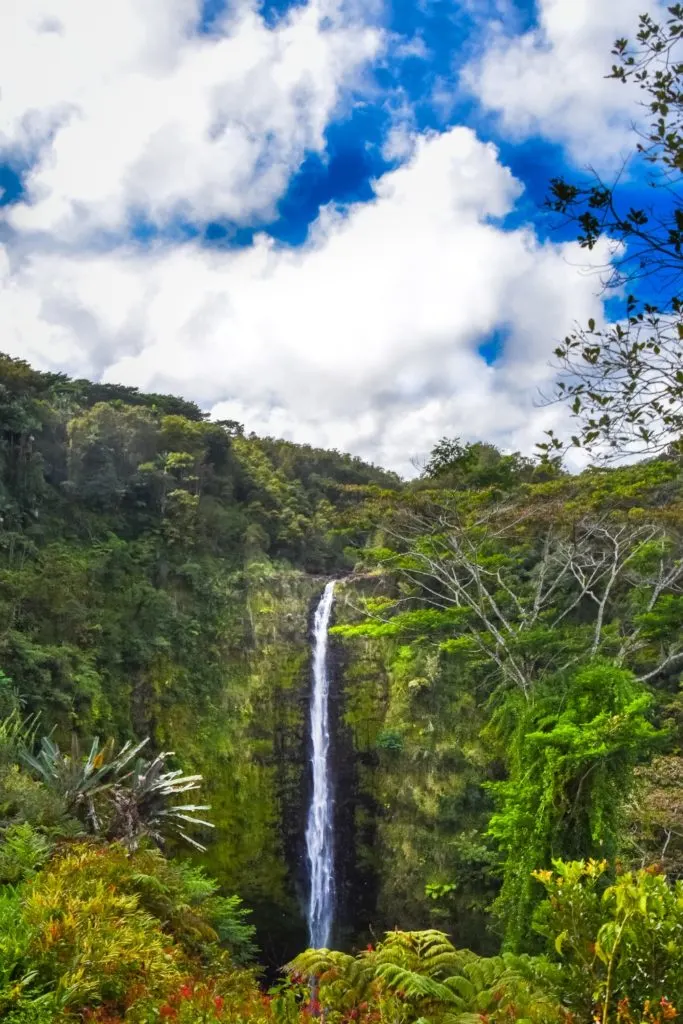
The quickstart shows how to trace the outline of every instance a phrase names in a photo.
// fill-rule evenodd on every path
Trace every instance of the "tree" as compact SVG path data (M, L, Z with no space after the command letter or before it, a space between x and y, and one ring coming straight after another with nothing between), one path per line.
M118 508L122 499L127 493L139 467L154 458L158 442L158 429L153 415L144 408L108 405L100 402L69 423L69 490L88 504L103 510Z
M506 770L506 779L487 784L496 805L488 830L500 853L502 888L494 908L503 925L506 943L512 949L526 945L536 895L530 878L534 867L549 865L553 856L613 856L620 849L624 806L633 785L635 766L648 759L665 736L652 725L654 710L649 683L677 670L683 660L683 567L679 530L649 514L602 509L593 502L565 511L564 502L548 502L548 486L541 486L535 502L530 491L500 506L481 501L481 495L446 495L428 502L407 501L385 528L395 547L378 551L378 561L396 577L398 600L375 609L382 626L362 625L368 635L417 635L457 665L457 678L488 700L492 713L484 734L490 749L497 752Z
M448 501L422 512L403 510L390 530L399 553L389 553L384 567L394 568L426 605L439 609L460 611L458 635L446 643L451 651L483 660L505 686L518 688L529 701L537 682L598 655L609 656L619 666L626 664L638 669L640 681L646 682L683 659L683 644L670 616L683 615L683 572L678 537L657 523L611 515L588 514L568 523L559 518L544 522L543 512L500 505L468 516ZM617 607L620 615L615 627L611 620Z
M533 704L509 703L504 716L513 723L503 730L508 751L508 779L490 784L496 807L488 828L503 855L502 888L492 909L504 924L506 946L515 949L528 943L528 930L536 897L531 876L535 866L548 863L560 850L563 856L614 858L620 849L624 803L634 785L634 766L648 759L665 734L658 732L648 720L652 713L652 696L632 673L611 663L597 661L581 670L556 677L537 691Z
M366 1024L379 1019L405 1024L430 1021L446 1024L472 1024L483 1021L525 1020L539 1024L559 1019L559 1005L535 984L534 965L529 959L505 954L488 958L479 957L468 950L456 949L445 934L437 930L415 931L395 931L386 933L382 941L355 955L327 950L307 950L285 967L292 986L301 987L311 978L316 979L316 995L309 1006L317 1014L323 1006L332 1015ZM280 1005L275 1005L276 1013L286 1007L287 986L283 986Z
M422 482L456 490L495 488L501 490L510 490L523 481L531 479L538 470L532 460L524 458L520 453L504 454L491 444L481 442L465 443L459 438L449 438L443 437L436 443L424 468Z
M555 399L568 404L578 426L570 445L587 449L601 459L663 452L678 445L683 431L683 303L680 290L683 252L683 137L683 65L680 54L683 32L683 4L676 4L668 9L669 18L661 25L646 14L641 16L636 40L618 39L612 51L616 61L609 76L624 86L633 84L645 93L649 124L645 130L634 127L638 140L629 172L644 174L651 199L647 205L631 206L623 173L610 185L595 174L586 182L573 183L561 178L552 179L548 207L579 227L579 245L592 251L601 239L609 242L610 262L602 269L605 288L629 287L623 320L600 328L593 320L568 335L555 351L561 373ZM566 446L551 430L548 441L538 446L546 457L563 451Z

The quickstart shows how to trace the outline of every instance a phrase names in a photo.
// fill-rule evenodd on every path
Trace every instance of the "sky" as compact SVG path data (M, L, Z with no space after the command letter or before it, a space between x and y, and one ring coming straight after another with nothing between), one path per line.
M541 401L553 391L552 351L574 324L607 316L598 278L586 265L587 255L542 207L550 177L583 173L589 165L607 176L633 148L634 94L607 78L613 39L634 34L640 11L662 12L657 0L271 0L115 0L7 0L0 9L0 349L43 369L185 396L218 418L238 419L248 431L348 451L409 476L443 435L531 453L546 430L567 431L567 410Z

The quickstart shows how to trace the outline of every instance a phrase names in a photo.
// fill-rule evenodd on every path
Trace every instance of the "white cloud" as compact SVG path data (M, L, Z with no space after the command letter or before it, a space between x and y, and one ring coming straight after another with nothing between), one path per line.
M120 232L133 212L161 225L181 215L197 221L267 215L306 153L324 148L324 130L342 95L383 44L380 32L346 16L336 0L314 0L295 8L273 28L268 28L249 0L234 8L208 37L196 35L199 0L117 0L109 5L85 0L25 0L0 6L0 151L40 154L27 182L28 201L13 208L8 221L21 232L46 232L72 242L102 230Z
M446 133L416 140L412 161L376 182L377 200L345 210L323 210L307 245L295 250L277 248L265 237L241 252L210 251L193 243L143 252L130 248L99 255L60 255L31 250L0 266L0 319L7 326L2 345L39 365L186 395L213 409L214 415L241 419L249 429L355 452L408 473L411 456L425 453L442 434L488 439L505 447L532 450L542 431L562 415L560 409L534 409L537 385L549 380L548 351L574 321L602 314L593 279L579 275L572 263L582 259L574 246L540 245L530 230L505 231L496 223L513 205L521 189L491 146L480 143L469 129L455 128ZM503 358L492 368L477 354L478 343L502 326L509 332Z
M481 57L464 69L461 80L479 99L483 105L500 115L503 127L514 137L537 135L562 143L577 164L610 164L634 147L628 129L636 114L638 96L633 88L605 78L614 62L611 51L615 39L622 36L633 38L637 32L639 14L645 10L663 13L665 5L655 0L539 0L538 26L525 34L509 37L501 25L488 25L489 40Z
M184 216L196 222L228 217L254 224L270 211L308 150L324 151L324 131L334 113L351 102L367 68L381 51L387 61L426 57L421 36L402 42L363 23L379 19L378 5L346 0L308 0L269 28L258 13L255 0L238 0L207 36L198 35L199 0L121 0L105 6L86 0L25 0L0 6L0 152L35 157L26 201L6 208L5 247L0 246L1 348L43 367L187 395L218 415L242 420L248 429L352 451L405 472L445 433L530 451L544 430L566 415L560 408L534 408L538 385L551 382L548 353L575 321L602 316L595 281L576 272L585 257L575 247L540 244L531 229L505 230L499 221L512 209L522 187L500 163L497 152L464 127L420 136L405 92L373 94L394 117L383 155L404 164L375 183L376 200L344 209L322 209L305 246L287 250L261 235L250 248L234 252L171 242L144 249L125 240L131 215L141 215L163 227ZM515 41L498 36L473 81L488 105L500 110L515 131L541 130L574 146L596 136L608 110L600 92L595 112L580 113L599 76L592 67L604 35L608 49L617 22L581 0L542 0L542 28ZM504 352L492 367L477 349L495 331L505 333ZM556 68L575 51L587 84L568 84Z

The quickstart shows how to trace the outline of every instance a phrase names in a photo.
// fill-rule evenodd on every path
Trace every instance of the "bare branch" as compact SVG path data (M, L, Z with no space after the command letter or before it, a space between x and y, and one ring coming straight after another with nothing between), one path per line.
M529 698L537 681L549 673L565 671L583 657L595 657L605 646L605 625L614 619L611 609L621 607L625 587L637 586L643 594L646 612L651 612L663 595L683 590L683 561L672 556L676 547L663 527L652 523L632 522L614 516L586 517L563 529L553 522L538 538L531 529L519 530L531 514L515 514L511 507L490 509L473 522L463 523L456 511L440 508L432 516L403 513L401 529L388 531L413 564L402 567L400 554L394 570L408 580L428 605L444 610L455 607L468 610L457 635L470 637L500 673L501 679L513 683ZM582 654L575 651L561 661L552 645L547 655L534 649L532 631L540 624L552 631L580 615L581 624L590 605L595 608L590 624L591 638ZM633 609L619 616L617 637L612 629L606 650L614 657L614 639L621 638L616 660L621 663L649 646ZM683 643L662 653L658 665L641 678L646 682L683 655ZM638 558L652 541L661 541L661 554L653 571L639 566ZM510 543L519 544L522 536L529 558L536 560L531 570L520 573L520 561L509 554ZM523 651L526 637L532 645Z

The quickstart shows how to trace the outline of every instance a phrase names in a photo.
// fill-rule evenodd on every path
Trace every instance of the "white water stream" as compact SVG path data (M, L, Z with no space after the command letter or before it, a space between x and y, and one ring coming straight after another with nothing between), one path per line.
M310 711L311 756L313 787L306 831L306 842L310 876L310 893L308 914L309 942L311 948L325 948L329 946L333 919L334 885L333 800L329 774L329 678L327 661L328 641L328 630L334 597L334 581L330 581L326 586L315 613L313 631L313 682Z

